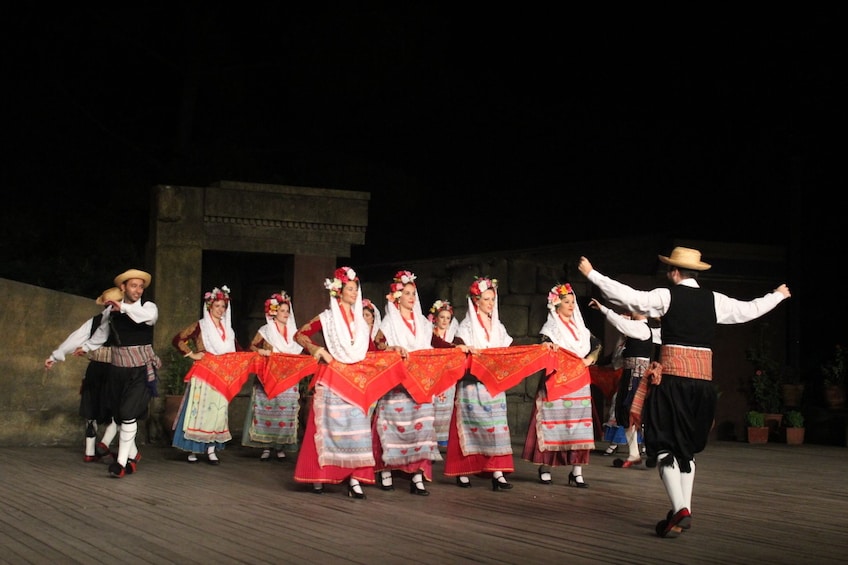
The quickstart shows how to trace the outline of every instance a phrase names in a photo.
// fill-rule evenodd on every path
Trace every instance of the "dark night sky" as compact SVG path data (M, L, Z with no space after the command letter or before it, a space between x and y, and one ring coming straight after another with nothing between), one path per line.
M620 10L609 5L596 10L523 6L506 11L481 3L478 9L437 8L425 3L339 3L340 8L293 8L282 2L154 2L125 5L86 3L60 7L9 7L3 23L4 188L18 200L4 207L3 250L59 266L70 249L95 249L104 235L88 223L118 235L108 258L123 269L129 247L146 238L148 189L155 184L205 185L221 179L367 191L372 194L366 248L355 250L353 260L410 259L657 231L683 238L801 245L804 264L818 260L819 240L840 239L842 213L830 197L845 185L833 166L845 127L845 19L841 13L809 10L745 12L726 5L723 12ZM786 280L812 291L813 280ZM509 231L514 220L532 229Z

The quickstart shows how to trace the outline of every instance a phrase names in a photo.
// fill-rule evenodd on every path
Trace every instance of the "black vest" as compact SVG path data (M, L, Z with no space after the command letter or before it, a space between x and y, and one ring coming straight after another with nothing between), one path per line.
M113 312L110 316L110 324L111 326L110 341L114 341L113 345L123 347L153 344L153 334L154 326L143 323L136 323L126 314Z
M654 351L653 336L643 340L629 336L625 338L625 343L622 355L623 358L633 358L638 357L650 359L654 359ZM645 320L646 326L647 324L647 320Z
M716 328L716 317L714 297L712 291L702 288L696 288L680 285L675 285L670 289L671 295L671 302L668 310L662 318L662 329L661 336L663 345L677 345L708 348L712 349Z

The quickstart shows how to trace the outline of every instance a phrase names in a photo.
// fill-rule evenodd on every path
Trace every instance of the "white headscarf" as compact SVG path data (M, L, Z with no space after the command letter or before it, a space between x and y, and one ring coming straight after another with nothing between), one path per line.
M552 342L582 358L589 354L591 349L590 336L590 330L586 327L575 296L575 308L572 317L573 325L571 329L575 331L576 337L566 328L565 323L557 313L555 308L549 310L548 318L539 333L549 337Z
M379 310L375 304L371 301L372 308L368 310L372 311L374 318L373 323L371 327L371 332L370 336L372 340L375 339L378 332L380 328L382 321L382 316Z
M432 332L431 322L424 316L421 307L417 287L416 285L416 297L413 309L413 319L415 330L414 335L402 316L398 304L394 302L389 302L386 307L387 316L383 321L380 328L386 338L387 343L391 346L400 346L412 351L431 348Z
M498 296L496 287L494 288L495 298L491 322L492 329L488 341L486 337L486 331L478 319L477 308L469 295L467 299L468 305L467 314L459 325L457 334L468 346L480 349L509 346L513 340L508 334L505 327L499 320Z
M257 331L262 336L265 341L271 345L274 352L281 353L298 354L302 352L303 348L292 339L297 330L292 304L289 300L288 303L290 310L286 325L287 338L283 336L276 326L275 315L266 315L267 323Z
M330 353L337 361L349 364L363 360L366 356L370 342L370 334L368 326L362 315L362 297L361 286L357 281L357 297L352 309L353 315L353 321L349 329L339 306L339 299L330 296L330 308L319 315L326 346ZM354 338L351 343L351 334Z
M207 352L214 354L220 354L236 352L234 332L231 325L231 314L232 306L231 302L227 299L227 307L221 321L224 329L225 335L223 339L218 328L213 321L205 303L203 309L203 317L199 323L204 346Z

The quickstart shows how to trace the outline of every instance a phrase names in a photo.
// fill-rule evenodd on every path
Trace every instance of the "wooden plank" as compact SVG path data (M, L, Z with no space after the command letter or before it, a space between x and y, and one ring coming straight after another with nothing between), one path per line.
M848 523L848 487L844 479L848 450L834 446L713 442L697 457L693 528L677 539L656 538L653 525L664 516L669 504L655 468L615 469L610 458L596 454L583 470L590 489L568 488L566 468L553 469L553 485L539 485L535 465L516 457L512 491L492 492L490 480L472 478L473 488L461 489L442 474L443 463L436 464L428 498L409 495L408 480L398 476L392 493L366 486L366 500L348 498L345 485L329 485L320 497L293 480L294 456L285 462L259 463L255 450L233 446L221 452L222 465L188 464L179 450L145 445L137 474L120 479L109 478L104 464L84 464L77 448L0 448L0 538L3 563L115 563L399 563L522 563L540 561L579 563L670 562L726 563L793 562L842 563L848 553L844 524Z

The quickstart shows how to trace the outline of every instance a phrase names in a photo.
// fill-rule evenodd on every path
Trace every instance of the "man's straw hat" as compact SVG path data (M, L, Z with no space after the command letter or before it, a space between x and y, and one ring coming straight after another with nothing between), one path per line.
M104 291L96 300L96 305L104 305L107 301L121 302L123 298L123 292L120 288L116 287L112 287Z
M152 276L148 273L137 269L130 269L114 278L114 285L119 286L130 279L140 279L144 281L144 288L147 288L150 284Z
M664 263L681 268L702 271L710 269L711 265L701 261L701 252L694 249L683 247L675 247L669 257L658 254L659 259Z

